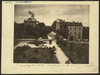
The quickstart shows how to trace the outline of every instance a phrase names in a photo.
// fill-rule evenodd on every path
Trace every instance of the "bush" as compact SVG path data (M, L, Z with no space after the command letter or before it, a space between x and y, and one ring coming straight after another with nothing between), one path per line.
M26 49L30 49L31 47L27 45L24 45L23 48Z
M18 47L13 51L17 52L21 52L25 51L24 47Z
M35 57L31 57L33 58L29 59L28 63L38 63L39 61L39 59Z
M24 47L18 47L13 51L18 52L22 52L26 50L27 49L28 49L32 48L27 45L22 46Z
M74 37L72 36L71 35L69 39L72 41L74 40Z

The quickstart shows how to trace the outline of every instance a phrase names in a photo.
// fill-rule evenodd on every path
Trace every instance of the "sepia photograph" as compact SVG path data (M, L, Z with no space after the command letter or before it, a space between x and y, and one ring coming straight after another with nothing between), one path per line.
M14 57L13 62L16 63L46 63L65 64L89 64L89 5L61 5L57 4L53 5L43 5L36 4L31 5L15 4L14 7Z
M89 73L98 73L99 71L98 65L99 51L99 40L98 36L99 32L99 2L97 1L2 1L2 41L1 62L1 73L4 74L64 74Z

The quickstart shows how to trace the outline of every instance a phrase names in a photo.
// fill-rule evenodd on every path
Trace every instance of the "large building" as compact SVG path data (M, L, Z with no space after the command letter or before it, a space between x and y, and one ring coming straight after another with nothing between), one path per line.
M72 37L73 35L74 39L78 40L76 39L82 39L83 31L83 26L81 22L76 22L72 21L74 22L65 22L65 25L68 26L69 34L68 39L69 39L71 35ZM56 21L56 30L60 30L61 28L61 24L58 18Z
M74 39L82 39L83 30L83 26L81 22L80 23L78 22L74 22L73 20L73 23L69 23L68 27L69 33L68 39L69 38L71 37L69 36L74 36Z
M26 21L24 18L24 27L28 25L35 27L37 26L35 25L39 23L38 22L34 17L30 17L32 18L28 18Z

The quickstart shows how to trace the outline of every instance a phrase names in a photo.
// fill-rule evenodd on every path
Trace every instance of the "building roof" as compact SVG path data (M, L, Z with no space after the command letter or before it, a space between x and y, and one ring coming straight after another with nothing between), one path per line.
M64 22L66 24L64 25L71 26L83 26L82 23L83 22L77 22L79 21L75 22L76 21L70 22L65 22L65 20L59 19L57 18L56 22Z
M75 23L71 22L65 22L65 25L70 26L83 26L82 23L73 22Z
M28 18L27 21L36 21L36 20L33 16L32 18Z
M31 17L32 21L36 21L36 20L33 16L32 19Z
M61 21L57 18L56 22L60 22Z

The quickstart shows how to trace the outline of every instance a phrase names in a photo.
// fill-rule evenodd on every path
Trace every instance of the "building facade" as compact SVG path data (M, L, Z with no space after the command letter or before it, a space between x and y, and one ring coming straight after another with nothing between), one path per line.
M65 25L69 27L67 27L69 31L69 35L68 38L69 40L70 36L73 36L74 37L74 41L75 40L81 39L80 40L82 39L83 31L83 26L81 22L76 22L72 21L74 22L65 22L64 25L65 23L64 27ZM62 29L60 27L60 23L58 19L56 21L56 30L60 29L58 30Z
M34 17L30 17L32 18L28 18L26 21L24 18L24 27L28 25L35 27L37 26L35 25L39 22L37 21L36 20Z
M78 39L82 39L83 31L83 27L81 26L68 26L69 33L68 40L70 37L71 36L75 37L73 38L77 40Z
M59 30L60 28L60 22L58 18L56 21L56 30Z
M27 29L27 27L36 27L36 26L39 22L33 17L31 15L31 18L28 18L26 21L24 18L24 33L26 33Z

